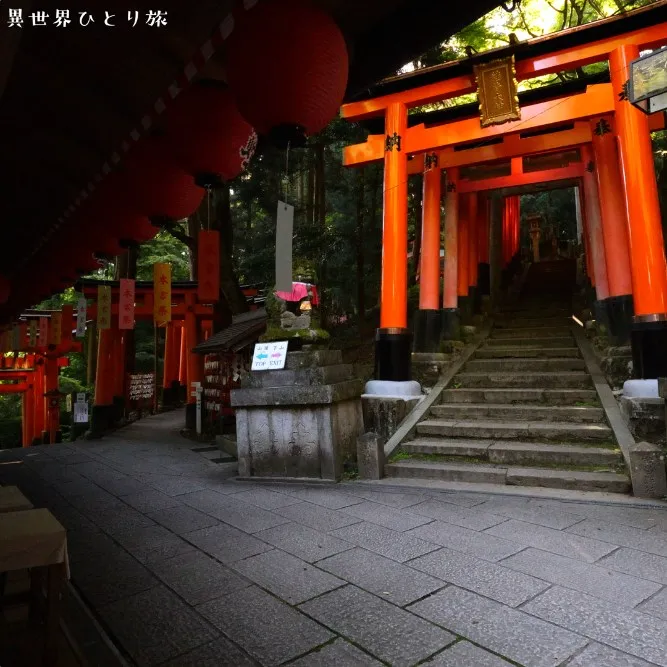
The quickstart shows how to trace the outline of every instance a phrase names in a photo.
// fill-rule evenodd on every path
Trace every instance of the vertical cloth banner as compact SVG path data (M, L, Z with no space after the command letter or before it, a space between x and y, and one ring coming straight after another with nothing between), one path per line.
M171 321L171 265L164 263L154 263L154 320L157 325Z
M198 287L197 291L199 301L203 303L214 303L219 300L220 282L220 234L217 230L212 231L200 230L198 236L198 269L197 273Z
M76 338L84 338L86 331L87 307L87 301L84 296L80 296L77 303L76 333Z
M34 349L37 345L37 319L31 319L29 323L29 347Z
M276 236L276 291L292 292L292 258L293 236L294 207L281 201L278 201L277 213Z
M119 329L123 330L130 329L134 329L135 323L135 279L120 279L118 315L119 319Z
M53 312L51 316L51 322L49 340L49 344L56 345L60 345L62 338L62 312Z
M39 328L38 347L47 347L48 343L49 319L45 317L39 317Z
M98 288L97 311L97 326L99 330L107 329L111 328L111 322L112 298L111 287L107 285L100 285Z

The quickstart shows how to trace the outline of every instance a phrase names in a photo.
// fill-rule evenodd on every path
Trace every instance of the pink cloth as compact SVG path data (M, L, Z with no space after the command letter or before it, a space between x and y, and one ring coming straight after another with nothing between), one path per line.
M308 297L308 288L306 283L297 282L292 284L292 292L283 292L279 291L275 292L276 296L285 301L296 302Z

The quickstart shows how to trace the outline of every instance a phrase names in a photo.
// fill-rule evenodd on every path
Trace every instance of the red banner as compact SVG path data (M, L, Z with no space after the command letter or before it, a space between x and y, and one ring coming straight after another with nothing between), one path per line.
M198 300L202 303L215 303L219 300L220 284L220 240L218 231L210 231L200 230L198 238Z
M154 320L157 325L162 325L171 320L171 265L164 263L154 263Z
M118 316L119 318L119 329L134 329L135 323L135 279L120 279Z

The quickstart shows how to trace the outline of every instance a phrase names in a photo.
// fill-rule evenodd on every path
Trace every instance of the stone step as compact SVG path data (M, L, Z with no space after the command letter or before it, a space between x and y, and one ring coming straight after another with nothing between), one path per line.
M465 368L465 372L533 372L548 371L552 372L561 371L566 371L585 370L586 366L584 360L580 358L555 358L545 359L523 358L516 358L514 359L473 359L466 363Z
M581 358L580 350L576 347L548 348L515 346L508 347L493 347L480 347L475 353L475 359L527 358Z
M603 422L604 416L603 408L583 406L542 406L515 404L482 403L478 404L470 403L435 404L431 409L431 414L435 417L441 419L472 419L483 418L516 420L527 419L534 421L538 420L583 423Z
M570 348L574 346L575 342L571 333L566 336L550 337L542 338L538 337L524 338L488 338L484 347L495 347L510 348L510 347L539 349L546 348L552 349L557 347Z
M517 329L532 328L555 327L568 327L572 325L572 321L571 317L565 316L558 316L546 317L522 317L498 318L494 320L495 327L499 329Z
M563 442L564 441L576 442L591 441L610 441L613 437L613 431L605 424L591 424L560 422L517 421L469 420L428 419L419 423L416 428L417 432L420 436L434 436L459 438L504 439L514 439Z
M623 463L621 450L573 444L553 444L492 440L422 438L402 444L402 449L409 454L419 454L438 455L450 457L473 457L496 464L519 465L536 465L593 466L609 467Z
M582 371L563 371L561 372L519 373L486 373L464 372L457 375L454 380L460 387L467 388L479 387L484 388L570 388L590 388L594 385L589 375Z
M385 465L384 469L386 477L392 477L437 479L445 481L496 484L506 484L507 468L490 465L453 463L438 463L408 459Z
M522 328L511 328L504 329L494 328L491 334L492 338L497 340L501 339L520 338L537 338L564 337L572 334L570 326L561 326L559 327L544 327Z
M528 402L549 405L572 405L578 402L597 402L597 395L595 389L575 389L569 388L553 389L531 388L504 388L500 389L480 388L467 388L463 389L445 389L441 395L441 403L499 403L503 404L512 403L523 403Z
M385 475L389 477L435 479L444 481L498 484L508 484L520 486L570 489L584 491L603 491L615 493L629 493L630 483L628 476L609 472L570 471L534 468L515 468L478 464L437 463L413 460L403 460L385 465Z
M569 470L530 468L508 468L506 483L514 486L552 488L585 491L597 491L626 494L631 492L631 483L628 475L612 472L596 472Z

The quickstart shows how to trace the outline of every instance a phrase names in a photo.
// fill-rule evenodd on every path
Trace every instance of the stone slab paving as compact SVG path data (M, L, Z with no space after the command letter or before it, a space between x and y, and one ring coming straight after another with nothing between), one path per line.
M667 667L667 503L585 501L581 494L532 497L442 490L427 484L417 487L356 482L313 486L293 484L236 482L232 465L209 461L177 434L183 414L173 413L143 420L100 441L0 451L0 484L16 484L38 506L48 506L68 529L72 581L131 665L177 667L250 667L288 665L299 667L359 667L428 665L438 667Z

